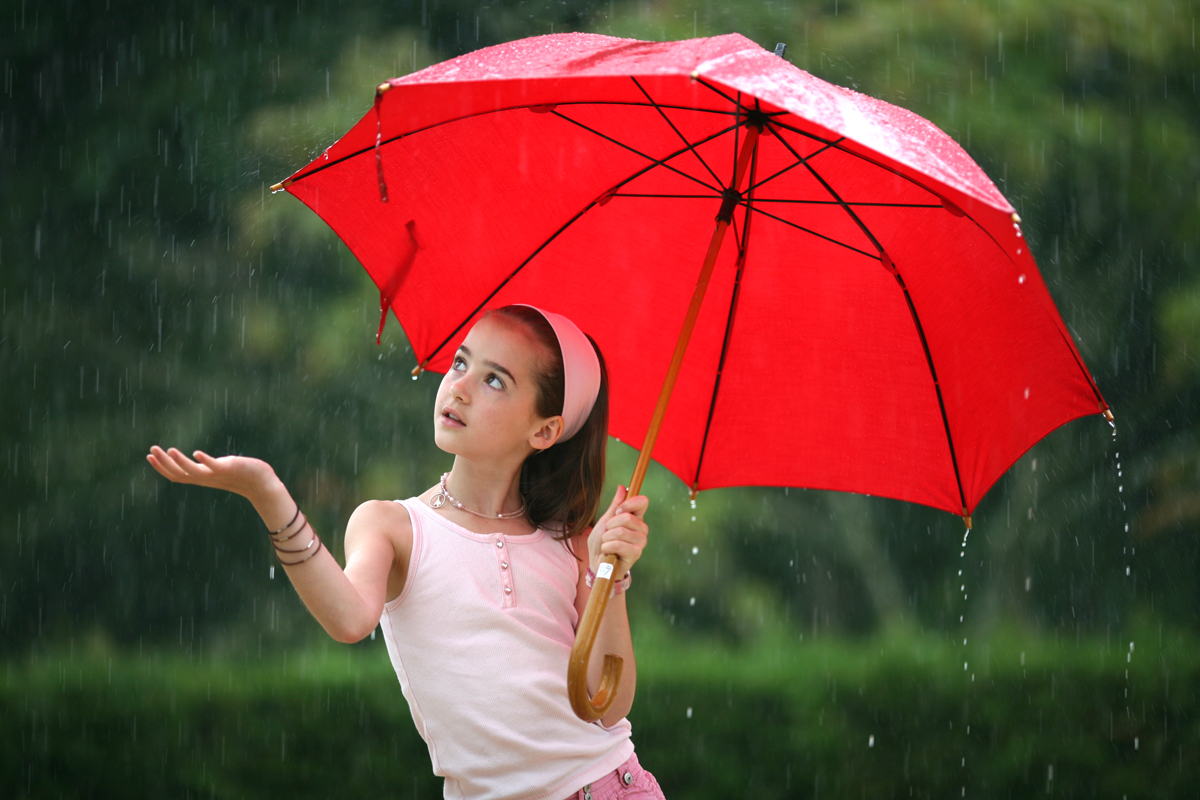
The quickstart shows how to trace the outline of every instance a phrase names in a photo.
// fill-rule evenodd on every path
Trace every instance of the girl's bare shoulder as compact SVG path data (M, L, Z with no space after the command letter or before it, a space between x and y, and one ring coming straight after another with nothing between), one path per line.
M359 505L348 521L346 532L346 547L348 551L361 541L382 538L389 542L399 556L406 557L412 546L412 523L407 509L400 503L392 501L370 500Z

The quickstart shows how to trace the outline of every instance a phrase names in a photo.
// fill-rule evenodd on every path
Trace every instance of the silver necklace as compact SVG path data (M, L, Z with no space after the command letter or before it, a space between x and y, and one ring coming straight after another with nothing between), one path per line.
M442 474L439 484L439 491L429 499L429 505L436 510L448 502L453 506L461 510L474 515L490 519L511 519L520 517L525 514L526 506L523 502L521 507L517 511L497 514L485 514L466 507L449 493L445 482L449 473Z

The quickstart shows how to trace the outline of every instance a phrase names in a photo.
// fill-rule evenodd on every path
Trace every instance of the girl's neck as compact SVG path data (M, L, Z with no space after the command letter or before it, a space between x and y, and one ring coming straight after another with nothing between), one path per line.
M514 470L507 466L483 465L456 455L453 467L445 480L449 493L465 507L480 514L489 516L516 511L525 504L519 490L520 467Z

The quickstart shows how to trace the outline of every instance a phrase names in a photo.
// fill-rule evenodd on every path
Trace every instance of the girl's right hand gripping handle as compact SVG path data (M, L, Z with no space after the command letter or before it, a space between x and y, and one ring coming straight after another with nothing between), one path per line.
M595 697L589 695L587 687L587 674L591 653L610 594L613 572L603 568L604 563L615 567L617 559L615 555L606 555L601 560L588 602L576 632L576 637L569 661L568 678L568 692L572 708L579 718L589 722L601 719L608 711L615 700L621 676L623 659L610 653L605 655L601 677Z

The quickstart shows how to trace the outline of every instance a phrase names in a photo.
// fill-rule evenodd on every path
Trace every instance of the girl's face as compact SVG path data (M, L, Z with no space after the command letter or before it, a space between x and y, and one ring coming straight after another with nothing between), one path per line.
M521 324L493 314L482 319L473 327L456 353L439 387L434 414L435 443L442 450L456 455L493 458L511 456L520 462L534 450L546 448L562 433L562 416L543 418L536 413L538 395L536 369L542 348Z

